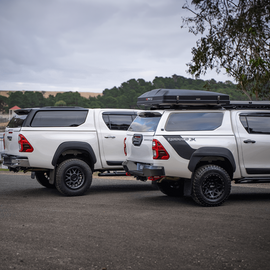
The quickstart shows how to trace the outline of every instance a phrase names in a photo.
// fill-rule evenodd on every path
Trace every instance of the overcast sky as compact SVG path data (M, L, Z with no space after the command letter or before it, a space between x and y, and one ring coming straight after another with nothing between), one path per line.
M189 32L187 28L181 28L183 17L190 14L181 8L186 0L0 0L0 90L26 90L102 92L106 88L118 87L125 81L142 78L147 81L152 81L156 76L165 77L170 77L175 74L190 78L192 77L186 73L187 68L186 64L192 59L191 48L195 46L198 38ZM213 72L200 78L205 80L213 78L217 81L224 81L230 78L225 75Z

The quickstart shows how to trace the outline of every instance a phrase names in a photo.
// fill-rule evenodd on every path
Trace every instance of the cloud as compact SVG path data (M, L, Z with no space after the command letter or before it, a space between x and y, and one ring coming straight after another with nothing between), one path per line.
M80 91L101 92L106 88L111 88L133 78L142 78L150 82L157 76L167 77L175 74L190 77L186 72L186 64L191 60L191 49L195 44L197 38L190 34L187 29L181 29L182 17L186 11L181 8L185 1L173 0L135 0L131 1L123 0L45 0L0 0L0 36L1 40L0 49L0 90L27 90ZM228 78L213 73L203 79L209 79L213 77L217 80L224 80Z

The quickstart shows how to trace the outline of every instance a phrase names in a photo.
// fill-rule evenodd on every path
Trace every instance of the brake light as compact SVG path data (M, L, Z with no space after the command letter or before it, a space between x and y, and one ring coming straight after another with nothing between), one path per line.
M127 156L126 145L126 138L124 138L124 152L125 156Z
M28 141L23 135L19 134L19 141L18 139L19 147L19 152L33 152L33 150L34 150L32 146Z
M163 146L158 140L154 139L153 139L152 143L153 159L159 159L168 160L170 156L169 155L166 150Z

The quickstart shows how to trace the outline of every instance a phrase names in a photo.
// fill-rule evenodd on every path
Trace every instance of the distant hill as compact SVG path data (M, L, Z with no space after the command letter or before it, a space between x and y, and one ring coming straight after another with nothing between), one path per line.
M26 91L28 92L41 92L43 94L44 98L48 98L50 95L55 96L56 96L57 93L65 93L64 91L60 92L55 91ZM79 92L81 96L87 98L91 97L95 97L99 95L103 96L102 95L102 93L85 92ZM20 90L12 90L8 91L0 90L0 95L7 97L9 92L15 92L20 91ZM26 92L25 90L21 90L21 93L22 92Z
M10 108L16 105L21 108L28 108L50 106L75 106L87 108L108 108L131 109L138 108L137 102L137 98L141 95L150 90L163 88L166 89L180 89L201 90L212 91L229 95L231 100L247 100L247 97L238 89L236 85L229 81L224 82L218 82L213 79L206 81L198 79L185 78L185 77L178 75L173 75L170 77L156 77L151 81L146 81L143 79L131 79L123 83L117 87L115 86L110 89L104 89L103 93L81 92L73 92L69 91L65 92L40 91L6 91L0 90L0 112L8 113ZM7 94L11 92L10 95Z

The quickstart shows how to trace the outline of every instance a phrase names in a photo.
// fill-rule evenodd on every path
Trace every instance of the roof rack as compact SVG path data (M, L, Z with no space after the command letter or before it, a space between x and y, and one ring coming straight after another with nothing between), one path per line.
M270 109L270 101L230 101L230 104L222 106L227 110L230 109L267 109L265 110Z

